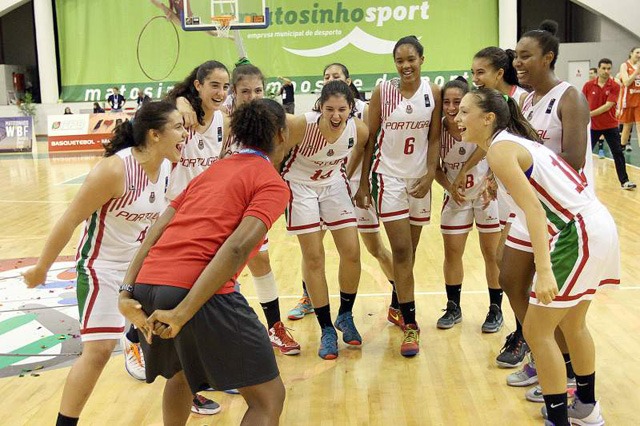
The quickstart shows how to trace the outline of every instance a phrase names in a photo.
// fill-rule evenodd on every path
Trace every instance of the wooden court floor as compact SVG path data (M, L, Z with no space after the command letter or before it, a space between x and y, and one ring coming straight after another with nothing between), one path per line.
M314 317L285 322L302 346L300 356L276 356L288 394L281 420L282 425L541 425L540 405L525 401L525 388L509 388L504 380L511 371L495 367L494 359L506 336L515 326L505 297L506 327L492 336L479 332L489 303L475 230L470 236L465 261L466 273L462 296L463 322L450 330L439 330L434 326L446 302L442 276L443 246L438 227L442 190L434 184L432 225L424 229L416 260L416 305L422 330L420 355L408 360L399 355L401 331L385 321L390 289L374 259L362 248L362 279L353 315L365 341L361 349L347 349L342 343L338 360L326 362L318 357L319 329ZM640 191L626 192L619 188L612 161L595 159L598 197L608 206L618 224L622 254L622 288L600 292L592 305L588 320L597 346L597 393L608 425L640 425L640 365L637 358L640 353L640 270L636 257L640 250ZM77 190L82 179L99 158L80 156L50 158L42 154L0 156L0 260L37 257L54 223ZM149 385L132 380L123 369L123 357L118 350L111 359L84 411L80 425L161 425L162 378ZM38 375L11 376L0 379L0 425L30 425L53 424L69 366L40 370ZM279 285L282 316L295 304L300 293L300 256L296 238L286 236L281 219L269 234L271 263ZM221 413L212 417L191 415L189 425L238 425L245 408L242 397L215 392L206 394L224 407ZM329 292L337 294L337 254L330 237L326 237ZM242 274L243 291L262 319L250 275ZM632 181L640 182L639 169L628 167ZM62 254L74 255L76 236ZM8 310L0 305L0 315ZM334 316L338 300L334 297Z

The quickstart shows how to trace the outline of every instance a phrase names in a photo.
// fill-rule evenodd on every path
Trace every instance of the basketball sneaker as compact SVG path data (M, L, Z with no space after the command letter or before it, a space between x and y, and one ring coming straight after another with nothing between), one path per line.
M589 404L583 403L576 397L575 397L572 403L567 407L569 422L571 425L590 426L601 426L605 424L604 420L601 413L599 402ZM547 410L545 405L541 409L541 413L543 418L547 419Z
M496 363L499 367L506 368L515 368L521 365L527 355L530 351L528 346L521 333L513 332L507 336L505 343L496 359Z
M391 323L401 328L404 328L404 321L401 310L400 309L389 306L387 320Z
M525 394L526 399L531 402L544 403L544 400L541 386L538 385L528 390ZM574 395L576 387L576 382L575 378L567 378L567 392L569 397L572 397Z
M293 338L287 329L281 321L276 322L268 331L269 338L273 347L279 349L282 354L287 355L296 355L300 353L300 346Z
M121 339L121 346L123 351L125 362L125 368L129 375L135 379L142 381L146 381L146 374L145 369L144 356L139 343L133 343L126 337L126 333L124 333Z
M219 413L221 411L221 407L218 403L203 396L198 394L196 394L193 399L191 408L191 412L198 414L205 415L211 415Z
M327 326L322 329L321 343L318 351L318 355L323 359L328 360L332 360L338 358L337 332L333 327Z
M483 333L495 333L499 331L502 327L503 323L503 317L502 312L499 306L495 304L490 304L489 311L481 328Z
M438 319L437 324L438 329L450 329L456 324L462 322L462 314L461 309L456 303L452 301L448 301L446 308L442 311L446 312Z
M308 296L304 295L299 301L297 305L292 309L288 313L288 319L293 320L298 320L304 318L305 315L315 312L310 299Z
M402 356L409 357L417 355L419 352L419 342L420 330L417 324L407 324L404 329L404 335L400 350Z
M343 341L349 345L360 346L362 343L362 338L355 326L353 319L352 312L348 311L338 315L338 316L334 324L336 329L343 333Z
M530 359L524 366L520 371L511 374L506 377L507 385L517 387L523 387L531 385L538 383L537 372L533 358L530 357Z

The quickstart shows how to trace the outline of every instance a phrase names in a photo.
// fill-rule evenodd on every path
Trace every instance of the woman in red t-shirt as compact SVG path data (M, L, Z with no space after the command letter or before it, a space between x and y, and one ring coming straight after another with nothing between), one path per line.
M285 391L267 332L248 303L238 291L236 279L251 255L256 253L267 231L283 212L289 199L289 191L273 165L282 161L288 134L284 109L274 101L264 99L254 101L238 109L231 121L232 131L244 148L237 154L216 162L208 169L191 181L183 193L173 201L151 230L130 266L120 292L120 309L145 338L141 343L146 363L146 381L151 384L159 374L168 379L163 400L164 423L184 424L189 416L192 394L209 385L218 390L238 389L249 405L242 423L253 424L277 424L284 403ZM152 335L161 336L152 341Z

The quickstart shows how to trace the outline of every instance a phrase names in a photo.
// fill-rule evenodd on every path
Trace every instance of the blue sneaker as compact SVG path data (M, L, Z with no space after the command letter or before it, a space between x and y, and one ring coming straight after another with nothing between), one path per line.
M304 318L304 316L310 314L314 312L313 306L309 297L305 294L299 301L297 305L288 312L288 319L293 320L298 320Z
M338 315L338 316L335 322L335 327L343 333L343 341L350 345L359 346L362 344L362 340L361 336L357 330L354 323L353 319L352 312L348 311L342 314Z
M317 354L322 358L326 360L331 360L336 359L338 355L337 334L335 329L329 326L322 328L321 344Z

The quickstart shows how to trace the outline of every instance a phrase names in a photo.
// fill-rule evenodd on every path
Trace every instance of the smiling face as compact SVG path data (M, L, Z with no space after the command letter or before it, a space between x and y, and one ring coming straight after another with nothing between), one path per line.
M640 48L635 48L630 54L630 61L634 64L640 62Z
M340 130L349 117L351 109L345 96L339 95L332 95L322 104L320 109L322 114L322 118L327 121L329 129L335 131Z
M504 73L504 69L496 69L487 58L482 57L478 57L473 59L472 68L473 83L477 87L485 87L493 89L497 89L499 82L503 80Z
M464 95L463 91L456 87L451 87L446 89L443 95L443 115L445 119L448 124L455 124L455 118L459 111L460 103Z
M553 52L549 52L543 54L541 46L534 38L528 37L524 37L519 40L516 47L516 55L513 64L516 70L518 80L521 85L525 85L535 87L541 76L550 70L550 64L554 56Z
M420 74L421 66L424 61L424 56L420 56L414 46L410 44L402 44L395 50L394 59L397 71L401 78L401 81L409 83L420 79Z
M461 132L461 137L462 141L476 143L487 140L491 135L493 131L494 114L485 112L477 105L477 95L468 92L462 99L459 106L459 111L455 118L455 122L458 126Z
M324 85L330 81L337 80L343 81L348 84L351 84L351 79L346 77L341 66L335 65L330 65L325 71L323 77Z
M160 155L174 163L178 162L180 160L182 147L188 134L183 125L182 115L176 110L174 110L168 115L166 123L161 130L150 130L151 134L157 142L156 146L160 151Z
M218 110L226 98L229 87L229 75L227 71L221 68L214 69L206 76L202 82L195 80L194 85L202 102L202 107L206 112L210 112Z
M257 99L262 99L264 96L264 86L261 78L257 75L246 75L237 82L234 87L235 101L237 107Z

